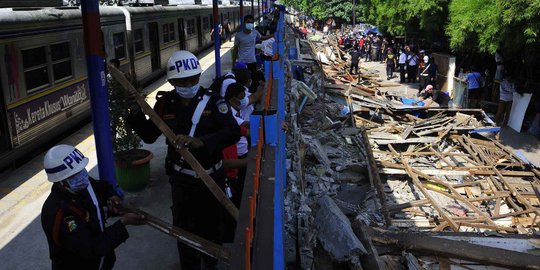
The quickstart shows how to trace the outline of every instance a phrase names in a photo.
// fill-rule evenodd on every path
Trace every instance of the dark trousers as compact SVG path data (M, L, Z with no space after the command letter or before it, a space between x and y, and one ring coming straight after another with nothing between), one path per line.
M179 173L173 172L170 178L173 206L172 205L173 225L204 238L217 244L221 244L224 224L223 217L228 214L218 201L215 198L201 180ZM184 244L178 242L178 249L180 260L182 270L201 269L214 269L217 263L216 260ZM211 176L222 189L224 188L225 174L222 168L211 175ZM202 262L204 268L200 267Z
M399 64L400 76L400 83L404 83L405 82L405 78L406 70L405 64Z
M250 93L252 93L256 92L259 86L259 80L261 80L257 67L257 63L255 62L253 63L248 63L247 66L251 73L252 83L250 87L249 88Z
M417 65L413 66L409 65L407 67L407 82L412 83L416 83L416 79L417 75L418 67Z
M395 65L394 64L390 65L387 64L386 68L387 78L389 78L393 77L394 67Z
M358 74L359 73L358 71L359 67L357 66L360 64L356 63L351 63L351 64L349 72L351 74L353 74L353 67L355 71L354 75L355 74Z

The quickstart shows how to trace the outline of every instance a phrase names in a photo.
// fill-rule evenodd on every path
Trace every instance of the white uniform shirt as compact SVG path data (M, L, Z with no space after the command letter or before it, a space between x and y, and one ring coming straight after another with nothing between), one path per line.
M241 109L240 112L242 119L246 120L244 121L249 121L250 117L254 110L254 106L251 104L245 108ZM248 97L252 94L248 91L250 90L246 87L245 88L245 93L246 97Z
M399 62L397 63L402 64L406 64L407 56L405 53L401 53L399 57Z
M239 156L246 155L248 152L248 142L246 137L244 136L243 135L237 143L237 153ZM241 113L231 106L231 112L233 115L239 126L240 125L246 121L241 117Z

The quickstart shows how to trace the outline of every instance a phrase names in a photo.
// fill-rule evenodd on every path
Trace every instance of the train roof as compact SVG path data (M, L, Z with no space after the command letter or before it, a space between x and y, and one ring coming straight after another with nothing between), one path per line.
M81 12L79 7L73 8L72 7L66 8L54 8L48 7L46 8L0 8L0 27L5 25L16 24L48 22L54 22L72 20L81 20ZM100 13L102 17L106 17L123 16L123 12L119 9L115 7L100 7Z
M37 23L54 22L72 20L80 20L81 16L80 7L59 7L57 8L51 7L45 8L0 8L0 27L12 24ZM211 9L213 6L203 5L188 5L166 6L156 5L158 6L140 7L132 7L126 6L122 7L112 6L100 6L100 13L101 17L106 17L123 16L122 8L124 8L132 14L145 14L169 12L173 12L193 10L202 10ZM233 5L229 5L227 6L220 6L220 8L227 9L236 8L239 6Z

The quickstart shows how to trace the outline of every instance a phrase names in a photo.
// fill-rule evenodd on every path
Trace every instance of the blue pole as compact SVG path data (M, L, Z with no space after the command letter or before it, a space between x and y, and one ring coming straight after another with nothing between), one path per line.
M240 17L241 27L241 31L243 31L245 27L244 24L244 9L243 0L240 0Z
M91 107L96 148L98 163L99 174L101 179L110 183L115 189L118 195L123 197L123 191L117 184L114 171L114 160L112 150L112 145L108 100L104 67L104 61L102 47L103 42L101 29L99 7L98 0L86 0L81 2L81 8L83 24L86 54L86 60L91 102Z
M284 197L283 193L286 183L286 136L282 126L285 121L285 98L284 54L283 33L284 29L283 24L283 12L281 12L277 27L276 35L276 40L274 48L278 51L279 60L274 62L275 71L274 76L277 82L277 113L278 119L277 123L278 141L276 152L274 196L274 231L273 270L281 270L285 269L284 256L284 237L283 214L283 201Z
M215 61L215 68L216 78L220 77L221 75L221 69L220 48L220 41L221 43L219 32L219 26L220 20L218 8L218 0L214 0L212 1L213 5L213 14L214 26L213 24L214 30L214 39Z

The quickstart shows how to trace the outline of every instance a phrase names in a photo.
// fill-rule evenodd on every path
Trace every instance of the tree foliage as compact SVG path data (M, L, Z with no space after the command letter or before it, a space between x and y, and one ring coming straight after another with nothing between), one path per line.
M450 14L450 19L447 28L447 34L450 40L451 47L456 49L471 48L475 48L482 52L494 53L496 50L517 51L522 50L532 44L538 43L540 31L540 0L452 0L449 8Z
M355 8L357 21L377 25L382 31L391 35L402 35L410 33L417 33L432 40L447 38L451 49L455 49L493 53L498 49L519 51L539 43L540 39L540 0L356 0ZM283 0L284 3L318 19L337 18L351 23L353 5L352 0Z

